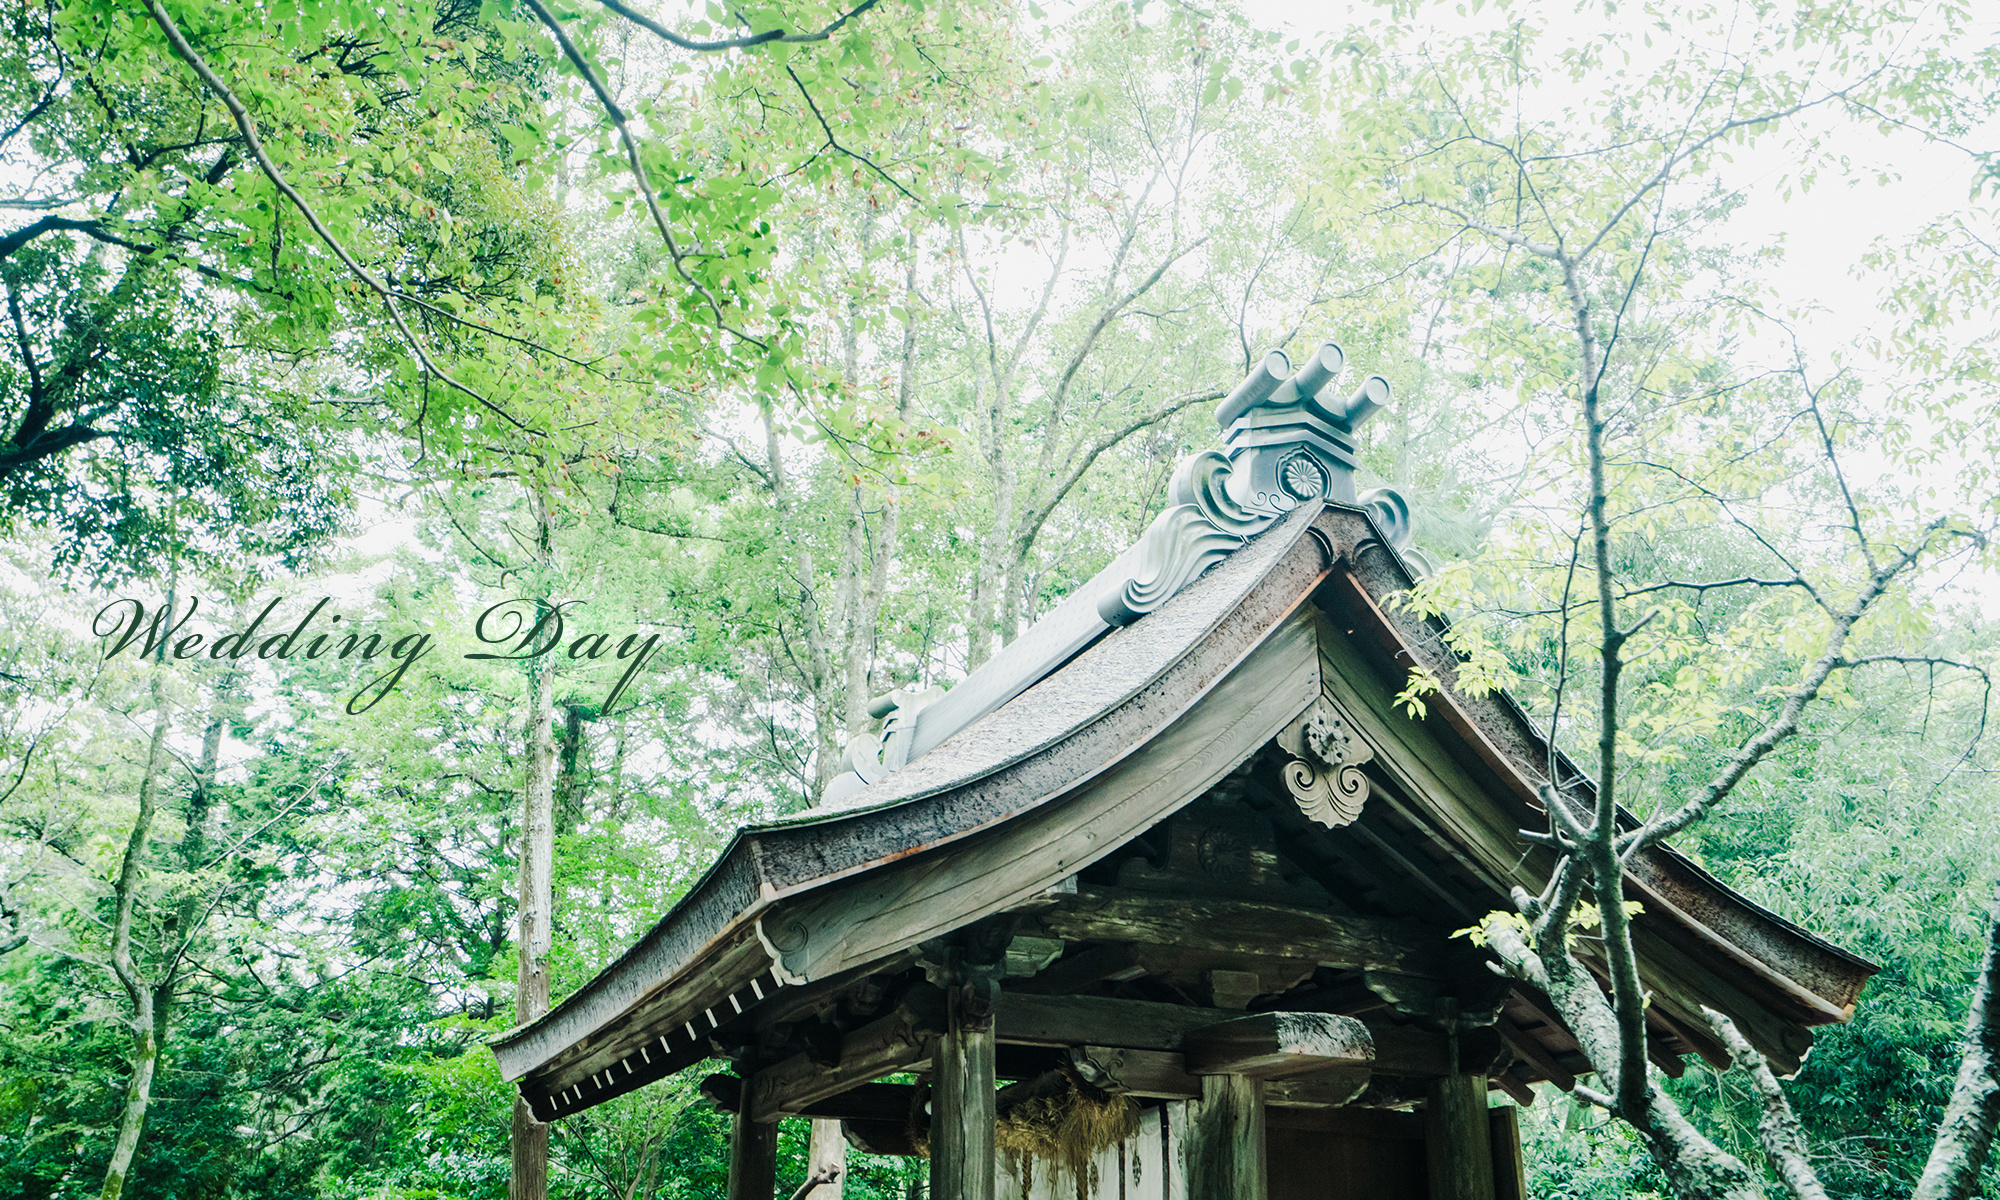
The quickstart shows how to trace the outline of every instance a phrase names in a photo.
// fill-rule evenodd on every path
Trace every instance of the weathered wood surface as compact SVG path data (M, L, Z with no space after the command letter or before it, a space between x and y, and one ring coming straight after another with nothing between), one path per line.
M997 1044L990 1019L960 1007L955 994L949 1027L938 1041L931 1101L930 1152L930 1194L933 1200L995 1200L997 1177L995 1141L996 1099L995 1053Z
M894 1120L855 1120L843 1122L843 1131L851 1144L867 1153L890 1156L920 1157L920 1150L911 1135L911 1128L908 1119Z
M1501 1035L1512 1052L1545 1078L1566 1092L1572 1090L1577 1082L1574 1074L1563 1067L1543 1043L1529 1032L1520 1028L1503 1016L1497 1027Z
M1086 1045L1073 1048L1070 1054L1076 1070L1087 1081L1108 1092L1138 1097L1183 1100L1200 1096L1200 1081L1187 1071L1182 1055L1174 1051Z
M754 1120L748 1106L749 1095L745 1094L732 1120L727 1191L727 1200L772 1200L775 1192L778 1129L775 1125Z
M1520 1139L1518 1109L1503 1106L1488 1109L1489 1137L1494 1167L1495 1200L1529 1200L1525 1179L1525 1160Z
M1079 1047L1078 1070L1086 1080L1108 1092L1137 1098L1181 1101L1201 1098L1201 1078L1186 1071L1184 1057L1176 1052L1099 1047ZM794 1115L837 1120L869 1128L907 1125L920 1092L916 1085L873 1082L803 1104ZM1367 1068L1328 1068L1310 1074L1265 1081L1264 1103L1270 1108L1325 1109L1341 1108L1359 1095L1369 1081ZM734 1076L714 1075L704 1081L701 1092L726 1110L732 1110L739 1082ZM1003 1110L1010 1088L996 1094L996 1106Z
M1324 1110L1267 1108L1266 1138L1271 1200L1428 1200L1422 1115L1416 1112L1355 1108Z
M1812 1044L1812 1032L1791 1023L1742 991L1733 981L1722 978L1642 924L1635 922L1632 931L1633 946L1640 956L1641 977L1657 1004L1681 1027L1703 1028L1701 1008L1707 1005L1729 1014L1755 1048L1765 1056L1779 1075L1788 1076L1798 1070ZM1602 961L1583 943L1578 956L1591 969L1602 974Z
M1030 995L1003 991L996 1006L996 1028L1002 1041L1029 1045L1110 1047L1179 1052L1188 1033L1238 1016L1228 1010L1099 997ZM1446 1036L1411 1026L1363 1020L1374 1048L1376 1072L1423 1077L1442 1075L1454 1069ZM1458 1040L1461 1064L1489 1064L1503 1051L1500 1036L1489 1028L1464 1031Z
M1277 627L1203 697L1162 693L1151 704L1104 718L1122 726L1123 757L1068 795L1054 798L1075 784L1076 769L1020 786L1035 789L1014 798L1015 817L957 845L951 854L918 855L879 869L838 890L789 903L765 924L784 933L774 940L789 978L810 979L844 971L941 935L988 915L1032 903L1075 873L1201 795L1263 744L1317 695L1319 666L1310 622L1298 618ZM1198 698L1202 701L1157 732L1158 710L1182 708Z
M1204 1075L1202 1100L1190 1104L1187 1156L1189 1200L1267 1200L1268 1188L1262 1082L1239 1075Z
M1170 1051L1129 1049L1120 1047L1084 1046L1072 1051L1076 1068L1085 1079L1108 1092L1144 1098L1176 1100L1198 1099L1202 1092L1200 1077L1188 1071L1184 1055ZM1267 1080L1264 1096L1267 1107L1333 1108L1348 1104L1366 1088L1371 1069L1363 1066L1324 1068L1305 1075Z
M1371 1083L1371 1068L1355 1066L1322 1069L1307 1075L1281 1077L1264 1081L1264 1100L1267 1110L1272 1108L1325 1110L1342 1108L1360 1097Z
M1488 1078L1492 1084L1496 1085L1521 1107L1529 1107L1534 1104L1535 1094L1531 1086L1511 1068L1493 1074Z
M1155 1106L1141 1112L1137 1132L1131 1137L1094 1155L1086 1169L1087 1182L1095 1180L1087 1195L1094 1200L1186 1200L1185 1170L1181 1170L1179 1141L1171 1135L1167 1110ZM1059 1164L1035 1158L1019 1163L1010 1156L1002 1156L999 1190L1000 1200L1077 1200L1080 1191L1077 1180ZM1177 1114L1185 1106L1170 1106Z
M1718 934L1667 894L1672 879L1659 867L1629 874L1626 883L1627 895L1644 903L1647 913L1672 919L1659 921L1656 934L1710 956L1716 955L1778 998L1778 1006L1799 1021L1812 1024L1841 1023L1850 1019L1861 987L1857 980L1850 989L1840 989L1847 997L1844 1005L1833 1003L1766 964L1741 946ZM1715 920L1716 908L1712 904L1709 916Z
M912 1084L865 1083L801 1106L796 1116L854 1122L891 1122L901 1125L909 1119L915 1088ZM722 1111L734 1112L740 1106L742 1080L732 1075L716 1074L703 1079L699 1091Z
M841 1040L838 1062L830 1067L805 1052L758 1071L752 1078L750 1114L758 1122L774 1121L788 1114L799 1113L815 1102L895 1072L912 1069L928 1059L946 1023L942 995L935 987L920 984L889 1014L849 1034Z
M1425 1100L1426 1157L1431 1200L1495 1200L1491 1132L1487 1115L1485 1078L1480 1075L1454 1074L1431 1081Z
M707 949L684 977L673 1003L654 1003L662 988L639 993L636 1002L626 987L604 987L573 1009L567 999L535 1026L536 1038L494 1048L505 1079L522 1072L522 1092L543 1120L570 1113L624 1093L701 1061L712 1053L707 1040L714 1029L777 988L766 972L772 962L747 929ZM582 1034L601 1011L623 1003L644 1014ZM626 958L645 962L667 952L645 941L628 953ZM533 1063L532 1056L572 1033L577 1037L544 1062ZM762 977L753 987L743 981ZM575 1097L565 1104L562 1093Z
M1158 944L1272 959L1290 959L1338 969L1370 969L1436 977L1445 972L1449 951L1448 932L1415 922L1339 915L1324 911L1254 901L1187 895L1167 895L1104 887L1086 887L1058 899L1036 915L1039 925L1050 933L1074 941L1115 941Z
M1269 1012L1244 1017L1191 1031L1182 1042L1187 1071L1197 1075L1238 1074L1266 1080L1336 1067L1372 1067L1375 1056L1372 1036L1360 1020L1326 1013Z
M1549 868L1547 853L1520 840L1519 825L1508 812L1488 799L1486 789L1468 775L1422 723L1413 720L1396 708L1393 694L1356 655L1350 638L1323 617L1317 628L1326 700L1375 753L1375 762L1406 796L1423 798L1427 812L1417 814L1392 795L1371 794L1369 803L1386 803L1401 810L1420 828L1439 828L1458 852L1459 860L1500 896L1515 881L1524 885Z
M1092 947L1071 955L1027 979L1010 983L1010 989L1033 993L1057 995L1087 990L1101 981L1133 978L1143 974L1155 973L1152 965L1145 960L1140 948L1130 944L1112 944Z
M1234 1015L1224 1010L1141 1001L1079 996L1042 996L1003 991L996 1004L996 1027L1001 1041L1047 1046L1114 1045L1142 1049L1178 1051L1186 1034Z

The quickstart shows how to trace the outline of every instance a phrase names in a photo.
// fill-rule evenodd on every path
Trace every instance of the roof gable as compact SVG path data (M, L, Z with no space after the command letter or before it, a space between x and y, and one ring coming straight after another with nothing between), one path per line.
M581 1109L795 1020L870 973L907 972L925 943L991 918L1036 923L1056 955L1123 928L1148 976L1208 998L1336 1004L1346 970L1412 1014L1448 991L1492 992L1491 972L1450 965L1471 951L1449 933L1508 903L1511 888L1540 891L1554 862L1523 830L1547 825L1539 800L1551 771L1572 794L1589 788L1507 697L1462 694L1443 628L1388 603L1413 583L1407 507L1391 492L1354 495L1351 429L1388 398L1379 378L1338 399L1338 348L1324 347L1295 375L1280 355L1266 359L1221 407L1227 448L1190 457L1176 474L1168 507L1134 547L948 695L895 696L878 739L857 739L832 804L798 818L740 829L711 871L627 953L541 1019L494 1042L501 1067L543 1119ZM1727 1011L1781 1070L1797 1066L1816 1024L1845 1019L1872 967L1757 908L1666 847L1651 849L1632 864L1627 887L1646 906L1634 929L1663 1045L1719 1057L1697 1014L1704 1004ZM1529 1061L1565 1053L1560 1026L1516 987L1511 1019ZM1424 667L1443 687L1419 720L1393 703L1412 667ZM1195 897L1242 939L1189 948ZM1201 856L1233 864L1240 849L1251 865L1223 884ZM1394 980L1416 963L1414 992ZM1176 949L1143 957L1148 938Z
M553 1116L711 1055L711 1030L909 957L920 944L999 913L1072 908L1079 877L1262 755L1299 760L1306 720L1333 721L1346 735L1362 813L1394 814L1404 844L1380 848L1375 868L1397 886L1434 891L1463 925L1503 903L1512 885L1540 888L1549 854L1518 834L1536 823L1532 731L1499 701L1469 699L1447 689L1421 722L1394 709L1397 673L1441 648L1434 627L1420 626L1430 647L1408 643L1370 574L1387 568L1397 589L1410 583L1367 514L1352 507L1305 505L1143 621L1121 629L910 766L857 795L846 810L741 830L714 870L631 951L542 1020L496 1042L503 1070ZM1806 1026L1842 1017L1869 968L1761 912L1666 852L1639 863L1642 956L1669 1028L1702 1049L1690 1023L1700 1003L1727 1010L1780 1066L1796 1065L1809 1042ZM1283 798L1337 834L1354 816L1315 811L1309 779Z

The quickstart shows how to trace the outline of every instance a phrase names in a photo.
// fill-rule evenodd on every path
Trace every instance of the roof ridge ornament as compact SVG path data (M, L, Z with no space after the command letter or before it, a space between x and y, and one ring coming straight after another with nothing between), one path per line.
M1197 453L1179 463L1169 487L1169 507L1148 527L1139 544L1137 568L1130 577L1099 596L1098 613L1108 625L1123 625L1150 611L1300 503L1323 500L1366 506L1390 544L1400 552L1410 547L1410 506L1394 489L1377 488L1364 497L1356 496L1354 430L1389 402L1392 388L1382 376L1370 375L1347 397L1337 391L1346 356L1337 343L1323 343L1295 373L1282 350L1271 350L1220 404L1215 417L1224 434L1224 448Z
M858 732L847 741L842 769L824 790L822 804L840 805L1034 685L1108 632L1158 608L1181 589L1302 504L1327 501L1365 508L1383 539L1416 574L1427 574L1429 563L1411 547L1410 507L1403 497L1387 487L1356 497L1354 430L1391 400L1390 385L1374 374L1345 395L1338 389L1346 358L1338 345L1323 343L1296 372L1283 351L1271 350L1222 402L1216 414L1224 445L1183 459L1171 480L1167 506L1146 529L1139 541L948 692L892 693L871 704L870 715L882 719L880 730Z

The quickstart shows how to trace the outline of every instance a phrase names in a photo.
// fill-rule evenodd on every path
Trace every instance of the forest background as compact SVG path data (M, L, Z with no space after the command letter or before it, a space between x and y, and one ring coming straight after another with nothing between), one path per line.
M814 805L879 693L949 685L1132 541L1161 507L1175 461L1213 442L1213 404L1265 350L1335 340L1397 395L1363 435L1364 475L1412 498L1435 601L1460 618L1464 651L1538 715L1561 706L1584 469L1573 295L1536 246L1553 229L1605 324L1618 582L1630 594L1692 575L1753 580L1775 561L1849 569L1862 528L1943 520L1974 548L1900 579L1871 635L1926 662L1847 678L1727 806L1676 843L1737 889L1882 966L1852 1024L1827 1029L1789 1092L1834 1195L1907 1196L1952 1085L2000 831L1981 676L1994 661L1996 159L2000 58L1992 17L1955 4L1387 5L1322 34L1279 33L1224 5L909 0L644 10L617 3L293 0L257 6L4 0L0 74L0 488L0 1197L496 1197L508 1193L512 1099L482 1042L588 978L671 905L739 825ZM1662 804L1801 668L1800 617L1753 594L1673 603L1638 662L1628 804ZM439 647L366 714L342 711L376 664L104 655L91 621L117 595L197 613L188 630L237 630L274 598L370 629L431 632ZM550 1127L548 1194L623 1200L721 1195L724 1123L676 1079ZM1635 1136L1549 1089L1526 1113L1534 1196L1666 1194ZM601 706L620 668L579 658L468 662L480 611L567 599L573 632L660 635L657 650L614 707ZM1916 155L1949 190L1833 247L1763 215L1797 197L1887 194ZM1693 1063L1670 1090L1724 1146L1760 1162L1750 1081ZM922 1164L853 1155L848 1196L921 1195ZM1801 256L1870 301L1834 305L1798 283ZM810 1131L787 1124L782 1188L804 1179Z

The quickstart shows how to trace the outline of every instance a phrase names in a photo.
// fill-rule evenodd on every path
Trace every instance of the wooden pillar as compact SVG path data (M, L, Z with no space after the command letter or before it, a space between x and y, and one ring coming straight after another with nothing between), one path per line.
M1266 1200L1268 1188L1262 1082L1239 1074L1202 1075L1202 1099L1192 1107L1187 1136L1188 1200Z
M1481 1074L1457 1073L1431 1081L1425 1102L1425 1131L1430 1200L1495 1200L1494 1166L1486 1098L1486 1080Z
M772 1200L775 1194L778 1127L777 1122L759 1123L750 1117L753 1090L750 1079L745 1078L739 1090L739 1105L732 1124L727 1200Z
M1494 1167L1496 1200L1529 1200L1525 1180L1525 1163L1519 1137L1518 1109L1514 1107L1488 1108L1489 1127Z
M997 1187L995 1136L996 1112L996 1039L991 1018L993 986L989 978L972 978L960 980L947 991L947 1029L937 1042L931 1098L930 1161L930 1200L994 1200Z

